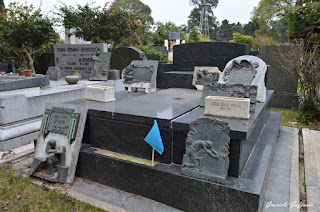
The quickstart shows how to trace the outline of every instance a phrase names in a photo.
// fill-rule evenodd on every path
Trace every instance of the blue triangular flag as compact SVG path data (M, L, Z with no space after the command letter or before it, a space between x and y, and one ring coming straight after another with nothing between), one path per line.
M149 132L147 136L146 136L144 140L153 148L160 154L162 155L164 148L160 133L158 125L156 120L154 120L154 124L152 128Z

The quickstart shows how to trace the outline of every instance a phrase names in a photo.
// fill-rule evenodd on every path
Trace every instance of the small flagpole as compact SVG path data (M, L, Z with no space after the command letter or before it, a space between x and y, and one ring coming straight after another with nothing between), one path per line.
M154 147L152 150L152 167L154 164Z

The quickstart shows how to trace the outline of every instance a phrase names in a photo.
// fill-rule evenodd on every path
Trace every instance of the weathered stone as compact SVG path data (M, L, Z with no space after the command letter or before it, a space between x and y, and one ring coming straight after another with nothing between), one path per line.
M202 91L202 95L201 99L200 106L205 106L205 98L208 96L223 96L227 97L244 98L249 98L250 100L250 112L255 112L256 101L257 93L257 86L253 86L247 85L248 86L240 85L230 85L226 84L212 83L214 84L209 84L204 86L204 90Z
M61 78L60 69L59 67L49 67L47 71L47 75L49 75L49 79L52 80L56 81Z
M41 125L40 134L38 138L34 158L31 169L29 171L30 174L53 182L69 183L73 183L79 153L81 146L84 128L87 115L87 108L79 106L67 105L61 105L50 103L48 103L43 118Z
M87 86L85 89L85 99L90 100L104 102L108 102L116 100L114 96L114 88L111 86L104 86L95 85L91 86Z
M250 109L250 99L246 98L223 97L218 96L209 96L205 98L205 108L204 115L211 116L215 116L231 118L248 119L249 119L250 115L249 111Z
M258 87L257 94L257 99L260 103L266 101L266 96L265 75L267 70L267 66L264 61L257 57L249 55L246 55L235 58L227 63L226 67L223 71L222 75L218 82L218 83L223 84L228 84L233 85L238 84L256 86Z
M203 90L203 86L206 84L210 83L218 82L219 79L221 74L220 70L216 67L204 67L196 66L194 69L194 73L193 78L192 85L196 87L198 91L199 90Z
M108 80L116 80L120 79L120 71L118 70L109 70L108 75Z
M76 71L80 74L83 79L87 79L91 76L93 64L93 56L98 50L101 52L108 52L107 44L103 43L97 43L93 44L58 44L54 45L55 66L60 68L62 78L69 75L73 75Z
M137 88L144 88L146 93L156 92L156 80L157 76L158 62L156 61L132 61L128 67L123 70L123 79L124 87L128 87L129 92L133 92L137 90Z
M93 63L94 61L93 67L93 71L89 79L89 80L106 81L108 80L108 74L110 66L110 63L111 53L100 52L98 50L95 55L93 57Z
M49 85L49 78L43 75L35 74L37 75L35 75L31 77L20 76L16 75L12 75L0 76L0 91L6 91L20 89L34 87L38 87L46 85Z
M144 52L134 47L119 47L112 52L110 64L110 68L122 71L125 68L134 60L147 60L147 58ZM119 74L122 76L122 73Z
M229 135L230 129L227 123L216 119L210 118L201 118L194 121L190 123L190 130L187 136L186 143L186 153L183 157L183 161L181 169L182 174L198 178L216 182L221 183L225 183L228 174L229 162L229 147L230 139Z

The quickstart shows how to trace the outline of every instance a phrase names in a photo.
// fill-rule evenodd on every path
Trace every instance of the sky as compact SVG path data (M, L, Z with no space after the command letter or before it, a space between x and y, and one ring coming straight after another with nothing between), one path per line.
M188 17L192 8L189 4L189 0L141 0L142 2L150 7L152 11L152 16L156 22L157 21L166 22L171 21L178 25L187 24ZM213 11L220 24L225 18L231 23L235 23L239 22L243 24L248 23L251 18L251 14L253 7L258 5L259 0L220 0L217 7ZM82 0L42 0L42 5L41 9L47 13L54 8L54 5L58 6L62 4L58 3L61 2L65 3L68 5L76 6L76 4L84 5L88 2L92 2L94 1ZM36 7L39 7L41 0L4 0L6 6L11 2L17 1L20 2L27 2L28 4L32 4ZM95 6L102 6L109 0L95 0Z

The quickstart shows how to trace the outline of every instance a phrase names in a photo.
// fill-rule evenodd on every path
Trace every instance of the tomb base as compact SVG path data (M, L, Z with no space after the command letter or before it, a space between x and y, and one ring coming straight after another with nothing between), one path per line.
M87 146L83 146L80 152L76 175L83 178L115 188L146 197L182 210L191 211L257 211L261 209L268 175L271 163L275 145L278 135L281 114L271 112L260 134L256 138L256 143L252 152L241 175L238 178L227 176L225 185L220 184L187 176L181 175L181 166L172 164L168 165L160 163L154 167L138 164L133 162L111 157L97 153L97 149Z

